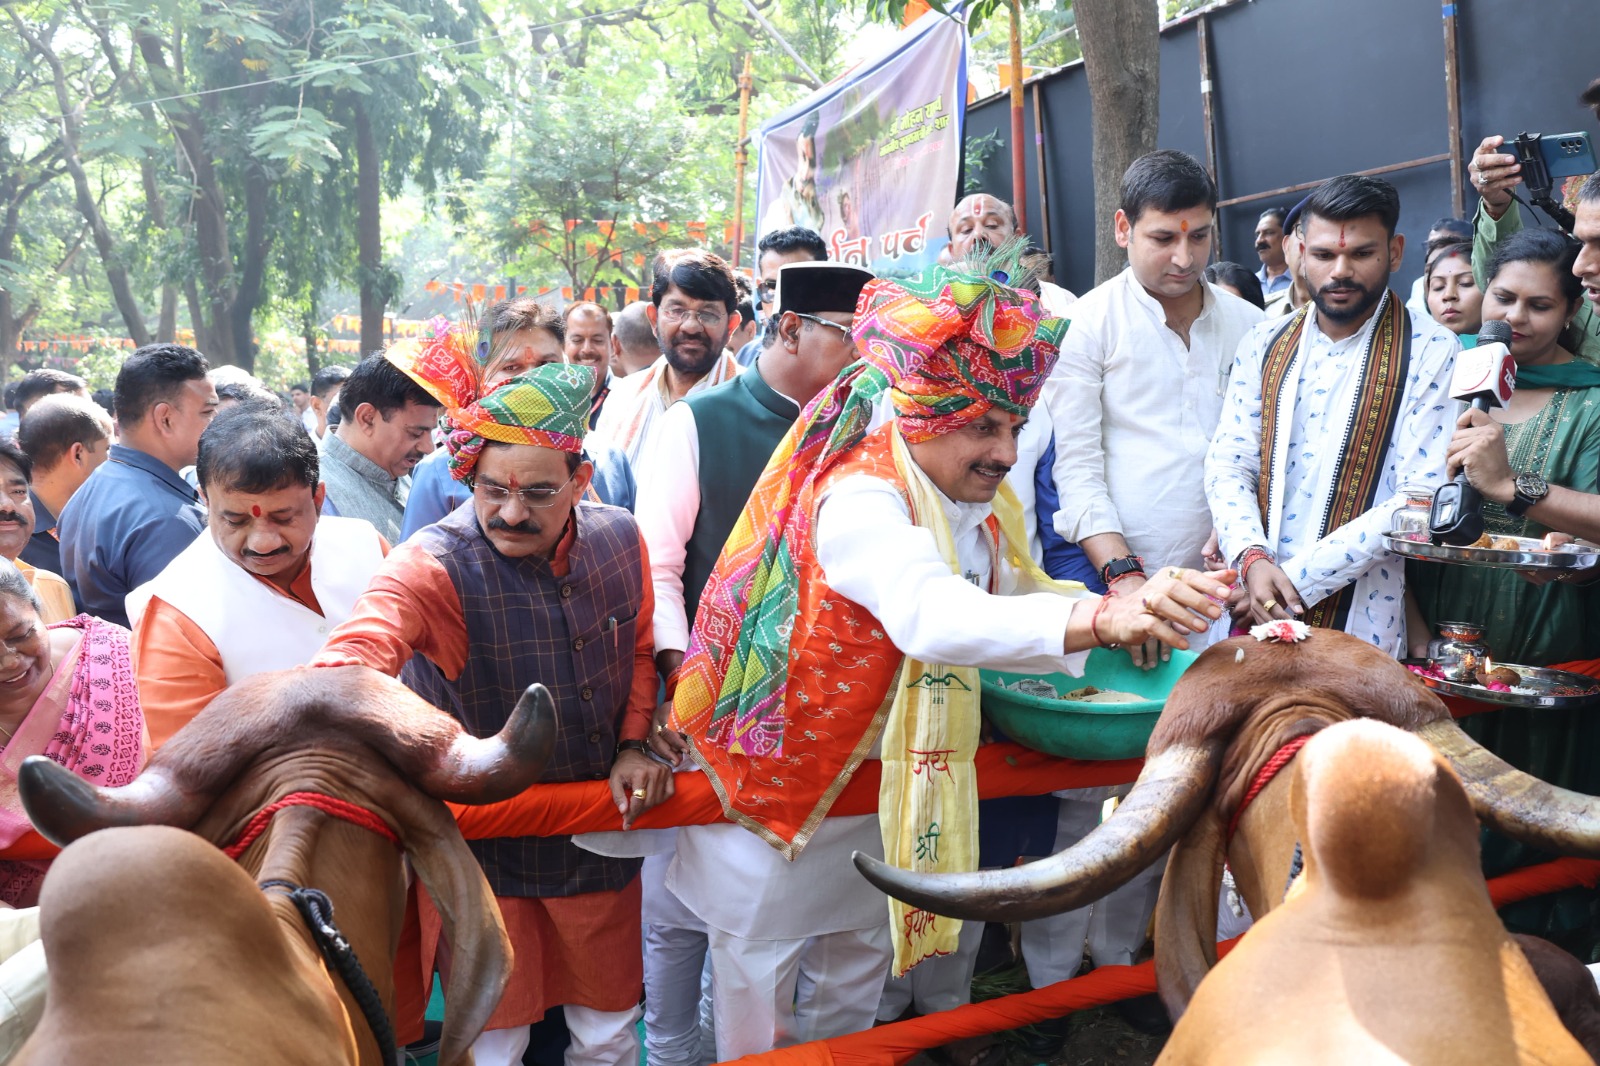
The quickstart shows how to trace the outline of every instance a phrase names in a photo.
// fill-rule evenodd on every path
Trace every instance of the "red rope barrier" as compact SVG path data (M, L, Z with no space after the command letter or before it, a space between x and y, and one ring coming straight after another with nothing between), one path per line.
M621 829L621 819L605 780L537 785L511 800L484 806L449 805L467 839L536 835L549 836ZM1062 789L1132 783L1142 767L1142 760L1083 761L1054 757L1011 743L981 745L974 760L980 799L1045 794ZM674 776L675 794L666 802L640 816L633 824L638 828L657 828L722 822L722 809L704 773L682 773ZM830 817L877 813L881 764L873 760L863 763L829 811Z

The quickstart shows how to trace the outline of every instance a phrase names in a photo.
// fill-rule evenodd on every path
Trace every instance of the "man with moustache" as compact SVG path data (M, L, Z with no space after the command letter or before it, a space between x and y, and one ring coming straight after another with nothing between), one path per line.
M1223 556L1238 570L1243 588L1238 618L1246 625L1287 617L1350 633L1397 657L1405 654L1404 566L1384 550L1381 539L1406 486L1436 487L1445 477L1447 440L1462 406L1448 396L1457 337L1430 319L1410 315L1387 285L1403 254L1404 238L1395 232L1400 210L1398 192L1383 179L1346 174L1323 183L1307 200L1301 221L1300 255L1313 302L1284 321L1264 321L1241 343L1223 415L1205 462L1205 487Z
M731 269L721 257L697 249L662 253L654 263L650 305L645 311L658 339L661 357L646 370L616 382L595 430L595 435L623 452L631 465L637 466L650 447L661 416L677 401L733 378L741 369L734 358L724 352L728 336L740 323L736 309L738 297Z
M1077 673L1091 647L1203 630L1225 588L1194 572L1163 573L1146 586L1145 603L1052 584L1030 561L1019 503L1004 478L1016 459L1016 438L1048 373L1065 322L1043 316L1038 299L988 277L935 268L904 282L874 279L861 294L853 332L863 360L814 401L765 469L701 596L668 727L687 734L694 759L713 779L728 822L682 828L667 885L708 928L719 1060L870 1027L892 957L898 970L956 949L959 924L894 906L850 869L853 850L924 870L973 869L976 864L975 787L971 763L979 739L977 668ZM882 816L826 817L837 795L881 740ZM894 417L871 431L872 408L886 400ZM933 812L943 835L912 843Z
M321 513L368 520L390 544L400 541L413 468L433 451L432 433L440 405L380 353L372 353L359 362L340 390L340 406L343 416L336 430L321 439L321 474L326 490Z
M154 577L205 529L205 514L194 488L178 473L195 462L200 434L215 415L218 400L204 356L190 347L162 343L138 348L125 359L116 379L114 399L121 439L110 447L108 460L96 469L60 511L58 524L63 571L83 612L126 627L125 596L133 589Z
M479 341L473 350L480 367L474 372L486 394L508 381L539 366L569 362L565 354L565 321L554 309L526 296L496 303L485 311L478 331ZM440 448L416 465L405 509L401 540L409 539L416 531L440 520L469 499L470 489L452 476L448 451ZM586 492L587 499L633 510L636 486L631 467L619 451L598 440L586 444L584 458L593 464L594 472ZM426 384L414 377L420 387Z
M0 438L0 555L12 562L33 588L41 602L40 617L47 624L63 621L77 614L70 588L65 580L55 573L32 566L19 557L29 543L35 524L30 487L32 461L14 441Z
M667 412L641 474L638 519L650 551L655 597L653 623L658 671L669 686L683 657L700 594L764 467L811 399L857 357L850 329L858 296L872 273L856 267L806 260L782 266L769 305L762 355L752 368L731 381L686 399ZM662 840L660 850L644 859L645 916L646 1044L650 1060L663 1066L695 1066L700 1052L700 981L707 940L705 926L664 887L663 878L672 857L671 840ZM663 732L656 738L665 756L675 759L681 746L675 734Z
M301 424L277 413L245 406L219 416L200 438L196 473L207 513L207 530L157 576L128 595L128 616L132 619L135 672L152 746L158 748L229 686L253 674L304 665L322 647L330 630L346 618L385 556L387 545L367 521L319 515L324 496L317 445Z
M1268 298L1288 288L1292 281L1284 253L1284 224L1286 212L1283 208L1274 207L1266 210L1259 217L1255 232L1255 249L1262 264L1256 275L1261 284L1263 297Z
M597 383L588 418L589 429L593 429L598 421L613 383L610 362L613 352L613 325L611 316L601 305L591 302L580 302L568 306L563 313L564 330L563 359L568 363L589 366L597 372Z
M498 732L528 684L545 683L558 711L558 745L541 781L608 779L624 824L672 794L671 772L644 753L658 693L649 624L653 605L647 552L633 518L623 509L581 501L593 468L580 455L595 375L587 366L542 365L481 395L475 358L457 334L391 346L390 355L446 405L452 474L472 490L470 501L391 552L347 621L334 631L313 665L363 664L396 676L479 736ZM529 1040L528 1025L561 1004L572 1040L565 1056L567 1066L619 1066L638 1062L636 1024L641 987L639 862L583 851L567 837L470 841L497 898L515 953L508 989L474 1049L479 1066L517 1064ZM423 901L424 974L429 973L441 922Z
M778 273L788 263L828 260L827 248L820 235L812 230L797 226L765 233L759 240L753 309L774 308ZM736 351L736 358L740 365L747 368L754 364L765 346L764 334L759 334ZM757 325L761 325L765 316L757 314ZM775 308L766 313L776 314Z

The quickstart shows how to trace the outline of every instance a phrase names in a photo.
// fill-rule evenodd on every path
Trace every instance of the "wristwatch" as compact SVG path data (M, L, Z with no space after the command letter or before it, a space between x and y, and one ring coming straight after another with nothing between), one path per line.
M1514 480L1514 498L1504 506L1508 514L1519 517L1524 516L1527 510L1544 499L1549 492L1549 484L1543 477L1535 473L1528 472L1517 475Z
M625 751L636 751L646 755L650 755L650 749L645 741L636 739L620 740L616 745L614 755L619 755Z
M1100 575L1103 584L1108 585L1117 578L1132 573L1144 573L1143 560L1136 556L1131 555L1110 560L1101 570Z

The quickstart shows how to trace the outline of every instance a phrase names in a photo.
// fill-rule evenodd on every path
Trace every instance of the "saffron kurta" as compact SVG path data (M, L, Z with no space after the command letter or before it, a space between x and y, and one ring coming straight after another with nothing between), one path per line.
M126 603L134 626L133 649L136 675L153 748L160 746L204 709L227 686L257 673L303 665L318 651L333 628L346 619L389 547L366 521L326 516L319 519L306 564L286 591L244 569L223 554L208 530L153 580L130 593Z

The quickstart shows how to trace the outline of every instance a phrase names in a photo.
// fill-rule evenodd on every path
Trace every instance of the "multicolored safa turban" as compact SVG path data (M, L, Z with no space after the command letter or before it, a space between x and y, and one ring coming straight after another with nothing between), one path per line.
M1035 401L1054 363L1066 321L1044 317L1036 295L1007 285L1018 276L1023 242L1009 242L981 264L933 270L907 282L868 282L857 305L855 336L863 356L814 399L771 456L704 589L678 691L710 694L715 703L697 740L722 746L760 747L752 734L772 724L771 708L783 706L790 639L798 603L799 582L794 562L812 540L812 514L800 503L817 482L867 436L876 400L889 390L897 410L900 435L911 441L928 440L976 420L993 407L1024 414Z
M1036 295L1008 286L1022 244L1012 242L972 269L935 267L918 277L898 282L881 278L868 283L858 304L854 334L864 360L884 373L903 436L910 442L925 441L967 425L994 407L1024 415L1033 406L1057 358L1059 343L1066 330L1066 320L1045 317Z
M453 477L469 484L485 442L538 445L572 453L580 453L597 372L590 366L554 363L540 366L510 379L486 395L481 395L484 367L475 356L479 347L477 334L436 324L431 336L395 343L385 352L388 359L444 405L443 423Z

